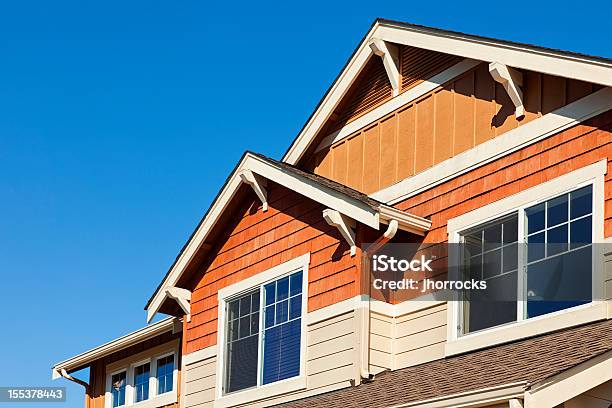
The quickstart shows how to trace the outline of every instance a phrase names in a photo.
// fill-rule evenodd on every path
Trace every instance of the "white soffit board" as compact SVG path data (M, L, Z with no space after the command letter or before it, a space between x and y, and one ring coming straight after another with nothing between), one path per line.
M390 42L459 56L480 61L501 63L514 68L519 68L608 86L612 86L612 63L602 59L518 44L511 43L437 29L398 23L377 21L373 26L311 117L283 157L283 161L292 164L296 164L309 147L321 129L373 52L367 44L374 38Z

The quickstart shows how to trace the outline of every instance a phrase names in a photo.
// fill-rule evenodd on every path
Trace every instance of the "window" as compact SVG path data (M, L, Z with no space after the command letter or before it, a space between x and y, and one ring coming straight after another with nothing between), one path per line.
M159 395L173 390L173 382L174 360L174 355L168 355L157 360L157 370L156 375L158 387L157 388L157 394Z
M554 312L590 302L592 297L592 275L591 270L593 226L593 185L589 185L560 195L542 202L522 208L504 217L473 228L462 233L464 270L468 278L487 280L487 291L470 291L464 293L463 311L461 326L463 334Z
M126 378L128 372L124 371L116 374L112 374L111 381L112 393L111 391L112 399L112 406L113 408L125 405L126 387Z
M134 374L135 402L143 401L148 399L149 395L149 386L150 368L150 364L146 363L134 368Z
M177 369L178 341L176 341L174 347L170 353L168 349L161 349L162 353L157 353L143 360L142 353L107 365L105 408L129 407L133 405L143 408L156 408L175 403L178 398L176 391Z
M302 331L302 296L304 273L300 270L270 282L265 282L237 297L231 298L226 302L225 368L223 393L230 393L272 383L300 375Z

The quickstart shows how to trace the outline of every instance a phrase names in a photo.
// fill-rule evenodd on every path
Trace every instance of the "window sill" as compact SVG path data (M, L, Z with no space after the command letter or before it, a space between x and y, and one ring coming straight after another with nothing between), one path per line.
M539 335L550 332L607 318L607 305L605 301L595 301L588 304L522 321L463 336L452 340L448 340L445 346L445 356L447 357L488 347Z
M215 400L214 405L215 408L221 408L230 407L242 404L249 403L297 391L306 389L306 376L304 375L299 377L293 378L262 386L257 388L241 391L227 395L222 396Z
M135 403L131 405L127 406L119 407L121 408L125 407L144 408L157 408L172 404L177 402L177 394L174 390L151 398L147 400Z

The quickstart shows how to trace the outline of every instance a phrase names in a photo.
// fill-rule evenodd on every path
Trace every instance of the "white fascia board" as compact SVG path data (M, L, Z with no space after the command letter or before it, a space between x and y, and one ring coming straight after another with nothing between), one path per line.
M282 160L290 164L296 164L307 149L316 135L326 122L363 68L373 54L372 50L368 45L373 33L379 25L378 21L373 26L358 47L355 53L330 89L287 152Z
M594 83L606 86L612 86L612 64L601 60L531 47L494 41L457 33L451 33L431 29L416 27L396 26L391 23L382 23L377 27L375 36L384 40L396 43L488 62L498 62L515 68L519 68L552 75Z
M424 235L431 227L432 221L425 218L414 215L386 205L381 205L380 210L380 221L388 224L393 220L397 221L400 229L419 235Z
M64 369L69 372L110 354L121 350L166 332L173 331L176 323L178 319L174 317L168 317L158 322L140 329L75 356L54 365L52 369L52 379L59 378L59 373Z

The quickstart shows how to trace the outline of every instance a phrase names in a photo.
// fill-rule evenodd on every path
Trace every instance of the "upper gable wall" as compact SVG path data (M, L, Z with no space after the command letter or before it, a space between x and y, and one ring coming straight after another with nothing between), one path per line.
M376 56L372 56L356 79L324 128L321 132L322 136L339 129L392 98L392 88L390 83L381 58ZM460 57L408 46L399 46L399 61L401 84L401 93L410 89L456 63L460 61Z
M526 115L520 122L514 115L514 107L503 87L492 79L485 62L477 67L398 109L374 123L368 125L351 135L329 146L320 149L304 161L304 165L315 173L347 185L365 193L370 194L429 168L475 146L531 121L593 92L602 87L587 83L523 70L524 80L523 90Z

